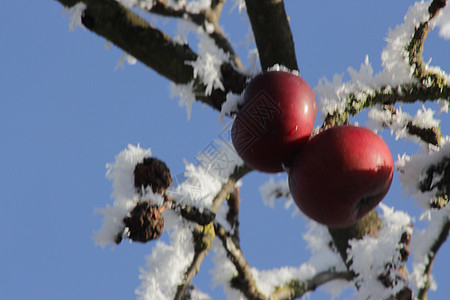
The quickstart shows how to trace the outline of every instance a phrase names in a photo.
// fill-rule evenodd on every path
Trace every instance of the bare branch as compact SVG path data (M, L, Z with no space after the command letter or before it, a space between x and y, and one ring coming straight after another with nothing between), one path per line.
M276 64L280 64L292 70L298 70L293 38L288 18L285 9L283 0L246 0L247 11L252 27L259 54L262 69L264 70Z

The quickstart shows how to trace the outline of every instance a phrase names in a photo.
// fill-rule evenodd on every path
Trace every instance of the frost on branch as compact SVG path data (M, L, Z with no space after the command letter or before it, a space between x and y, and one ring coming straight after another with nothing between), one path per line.
M196 61L190 61L185 63L193 67L193 77L201 80L206 87L205 92L206 96L210 95L213 89L218 89L225 90L221 80L221 76L220 67L223 62L229 62L229 55L225 53L222 49L219 49L211 38L202 31L201 33L200 40L198 47L198 53L199 55Z
M441 12L436 21L436 26L440 27L439 31L439 35L443 38L449 40L450 38L450 6L446 6L445 8L441 10Z
M375 238L367 234L362 240L353 240L349 241L350 247L348 251L348 259L352 262L350 267L357 275L355 281L358 288L357 291L358 299L387 299L390 295L395 295L407 285L407 275L403 265L404 258L401 256L402 243L400 243L403 234L412 234L411 219L407 213L399 211L395 211L383 204L379 204L382 210L385 227L380 230Z
M380 107L377 106L371 109L368 114L369 121L366 126L376 130L382 130L384 127L390 129L391 134L395 134L395 139L404 138L419 143L439 145L441 141L440 128L439 126L440 120L434 118L434 112L431 108L427 108L424 106L418 110L415 117L413 117L409 114L402 111L401 107L397 109L391 105L384 105Z
M430 218L428 227L413 235L410 247L413 254L413 270L410 277L414 291L419 294L429 289L434 290L438 287L431 274L431 265L433 262L439 248L445 241L448 235L450 227L450 209L447 205L444 209L431 211L429 215Z
M431 148L427 153L421 153L414 156L403 155L395 164L400 174L400 180L404 191L412 195L417 203L425 210L432 208L440 208L446 205L448 201L448 196L450 192L450 142L448 141L439 149L435 149Z
M155 299L166 300L173 299L177 289L178 285L182 282L185 271L189 265L194 255L194 247L192 241L192 233L190 228L184 224L182 219L172 211L168 211L165 216L171 222L166 222L166 226L170 231L170 244L158 241L152 250L152 252L147 258L146 267L141 269L140 274L141 284L136 291L138 299L147 300L151 300Z
M70 23L69 27L70 31L73 31L78 27L85 29L84 25L82 23L81 19L84 11L87 7L85 3L81 2L78 2L78 3L71 7L64 10L66 11L71 15L70 18Z
M359 71L349 68L348 72L351 78L349 82L342 82L343 75L334 75L332 83L325 78L320 80L318 85L314 90L321 103L322 111L327 117L324 125L331 126L337 123L341 124L348 122L348 116L356 114L365 107L369 107L379 104L392 104L396 102L411 102L419 100L424 101L430 99L448 98L447 92L443 92L446 87L449 76L438 68L423 64L421 55L427 31L420 31L421 26L428 26L428 22L432 16L428 13L429 2L418 2L408 10L403 24L390 31L386 40L387 44L381 54L382 66L382 71L374 75L367 56ZM432 88L438 91L435 95L431 93Z

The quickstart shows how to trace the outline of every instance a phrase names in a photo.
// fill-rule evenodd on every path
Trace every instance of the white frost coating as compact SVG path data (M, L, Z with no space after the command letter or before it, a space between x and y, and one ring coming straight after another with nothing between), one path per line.
M160 300L173 299L178 286L182 281L186 270L194 256L194 250L192 240L192 234L191 229L180 220L172 229L170 236L170 244L158 241L154 247L151 254L147 258L146 268L140 270L141 273L139 277L142 281L140 287L136 288L136 293L141 300L152 300L156 299Z
M98 212L104 215L101 229L94 235L94 242L104 248L107 244L114 243L115 237L123 228L123 218L132 210L140 197L134 192L134 178L133 174L136 164L143 161L143 158L151 155L151 149L144 149L139 146L128 145L128 148L119 153L115 158L115 162L106 164L107 171L106 178L112 181L113 189L111 196L114 199L113 206L108 205L102 209L98 209Z
M283 285L293 279L302 280L307 280L319 273L332 270L337 271L345 271L346 267L338 253L330 249L329 245L331 237L326 227L312 221L308 225L308 231L302 236L308 243L308 247L311 251L312 255L308 262L302 264L298 267L284 267L276 269L263 271L252 268L252 272L258 287L262 293L268 296L273 292L276 287ZM344 281L340 281L338 285L324 285L320 287L336 297L341 293L344 288L348 287L350 283L345 284Z
M291 70L284 66L285 65L276 64L266 70L269 72L272 71L283 71L288 72L294 74L292 75L300 76L299 71L297 70Z
M441 10L438 16L438 18L436 22L436 26L440 27L439 32L439 36L447 40L450 39L450 5L448 5L443 9Z
M189 163L186 162L186 170L184 174L186 179L179 185L173 187L167 191L169 195L179 202L200 208L206 208L211 209L212 201L223 185L235 169L235 167L243 164L242 160L235 151L231 144L221 139L217 139L209 144L196 158L197 164Z
M448 221L450 217L450 208L448 205L444 208L439 210L434 210L430 212L431 219L427 228L415 233L412 237L410 245L410 250L413 255L413 270L410 275L413 289L417 295L417 291L425 285L427 278L425 275L425 268L429 261L428 255L431 247L436 240L444 223ZM431 283L430 290L436 290L437 286L433 278L431 276Z
M262 72L261 71L261 70L259 62L259 53L257 49L250 49L247 56L248 58L249 65L244 72L246 74L249 76L253 77Z
M240 15L245 8L246 10L246 7L245 0L233 0L234 3L231 9L230 8L230 12L231 12L237 7Z
M214 268L211 270L213 286L214 287L222 285L225 293L228 299L233 300L246 300L246 298L239 290L235 289L230 286L230 281L237 273L236 269L228 258L224 248L221 241L217 238L215 238L211 249L214 254L212 260L214 264Z
M309 218L303 214L297 206L293 205L294 201L290 193L288 182L287 178L275 182L271 176L268 182L262 185L259 189L264 204L272 208L274 207L275 201L276 199L285 200L283 205L285 209L289 209L290 207L294 206L294 211L292 212L292 216L302 215L305 219L309 220Z
M178 84L171 82L170 87L170 96L171 98L178 97L179 99L179 105L182 106L186 106L187 118L189 120L190 120L192 111L192 104L195 102L196 98L193 90L193 86L194 82L192 81L189 83L184 85Z
M134 7L139 8L145 10L150 10L153 6L154 0L116 0L116 1L129 8Z
M130 65L135 65L137 61L137 59L129 54L127 53L123 53L120 58L115 68L114 67L114 71L117 71L120 67L120 69L124 70L124 67L125 61Z
M203 29L196 29L200 36L200 41L198 47L198 53L199 55L196 61L189 61L185 63L194 67L193 74L194 78L200 78L206 86L205 95L210 95L213 88L214 89L224 89L221 79L220 67L223 62L229 61L229 57L222 49L218 48L214 41L205 33Z
M78 27L85 29L85 27L82 23L81 18L85 9L87 8L86 4L82 2L78 2L78 3L71 7L67 9L64 9L71 15L70 18L69 31L73 31Z
M393 111L382 109L379 105L370 110L368 114L369 120L366 125L370 128L376 130L382 130L385 126L391 130L391 135L395 135L395 139L404 138L419 143L424 143L420 138L413 135L408 134L407 126L410 122L414 125L421 128L431 128L439 126L440 120L434 118L434 112L431 108L427 108L424 106L418 110L415 117L413 117L409 114L402 111L401 106L393 113Z
M227 123L225 121L225 116L230 116L239 112L238 107L243 104L244 100L244 99L243 95L234 94L231 92L229 92L226 97L226 101L222 104L221 111L219 117L219 123L223 124Z
M324 78L319 80L318 86L314 88L315 95L320 99L321 111L325 114L331 113L335 111L343 111L345 108L345 98L350 94L354 93L357 99L364 95L371 94L376 89L386 86L393 86L406 83L414 82L416 80L411 76L413 71L408 62L408 57L405 48L414 32L415 27L423 21L427 20L429 2L417 2L414 6L410 7L404 20L403 24L390 31L386 39L387 45L381 53L383 71L374 75L367 55L365 61L361 66L359 72L349 67L348 72L351 77L349 82L342 82L343 74L336 74L331 82Z
M429 209L430 200L433 199L437 191L436 189L423 193L418 188L419 184L423 178L429 166L434 165L446 158L450 157L450 141L446 140L440 149L436 150L428 150L428 152L418 154L412 157L404 154L402 157L399 157L395 165L400 174L400 180L403 190L411 196L412 195L416 203L419 203L421 207L425 210Z
M378 233L378 237L372 237L367 235L361 240L354 239L348 242L351 247L348 251L348 259L353 261L351 267L358 275L356 279L360 287L356 292L358 299L385 299L401 290L407 284L403 281L399 281L393 288L386 288L379 280L379 275L383 273L387 264L392 264L393 268L389 274L392 281L397 274L396 271L401 264L399 250L399 242L404 232L412 233L411 220L410 216L405 212L395 210L381 203L379 205L383 212L382 218L385 225Z
M189 1L186 6L186 11L190 12L191 13L200 13L202 9L203 10L206 10L210 8L211 6L211 0L199 0L197 1Z

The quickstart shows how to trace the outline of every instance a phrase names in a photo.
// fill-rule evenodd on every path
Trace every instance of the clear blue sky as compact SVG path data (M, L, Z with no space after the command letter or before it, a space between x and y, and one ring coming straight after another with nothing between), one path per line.
M194 105L191 120L187 121L185 109L178 106L178 99L170 99L168 81L139 63L114 71L123 52L115 47L105 51L105 39L78 27L73 33L69 31L70 17L63 17L62 6L54 0L39 1L5 1L0 12L0 156L1 160L0 175L0 298L6 299L135 299L134 291L139 285L139 268L145 266L145 256L151 253L152 244L123 243L114 250L97 248L92 241L93 233L101 227L101 216L94 214L94 209L110 203L111 183L105 179L105 165L129 143L152 149L153 154L167 162L174 175L184 171L183 159L190 160L221 132L222 126L218 122L218 113L199 104ZM286 0L286 6L292 28L301 74L314 87L323 76L331 79L333 74L345 72L348 66L359 68L367 53L376 72L380 70L380 56L388 30L401 22L411 1L306 1ZM257 188L270 179L268 175L254 173L246 178L242 189L241 232L242 247L251 265L262 269L299 264L310 257L301 236L306 230L302 218L290 218L292 210L284 210L281 205L271 209L263 205ZM247 48L243 44L248 25L236 11L229 13L232 1L228 1L221 22L245 62ZM425 45L425 60L432 56L435 64L450 72L450 41L440 40L434 31ZM439 291L430 295L430 299L444 299L450 292L447 282L450 265L448 244L440 250L434 271ZM397 177L384 203L418 214L411 201L402 196ZM384 136L391 147L394 158L406 151L413 155L416 150L411 144L397 143L385 132ZM207 260L195 282L206 292L211 285L208 280L211 264ZM156 25L165 27L169 35L174 33L174 22L159 20ZM328 299L329 295L320 292L312 294L311 299ZM450 125L447 119L443 125L443 134L449 134ZM216 288L214 295L221 298L221 288Z

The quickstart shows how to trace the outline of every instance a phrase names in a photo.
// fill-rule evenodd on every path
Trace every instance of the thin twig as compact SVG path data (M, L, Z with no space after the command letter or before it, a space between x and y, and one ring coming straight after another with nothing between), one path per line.
M216 235L220 238L229 258L235 267L237 271L238 275L231 280L231 286L240 290L244 294L247 299L252 300L268 300L258 289L255 281L251 273L249 264L247 262L240 248L234 243L232 238L230 234L226 232L225 228L221 225L216 222L214 224Z
M202 214L191 214L192 219L188 219L197 223L193 228L194 257L192 262L186 271L183 282L179 284L174 300L181 300L185 294L193 278L199 271L203 261L210 249L215 235L215 229L212 222L206 225L202 226L199 225L201 220L195 220L195 216L201 217L203 221ZM215 215L223 203L234 189L237 181L252 170L244 164L235 168L234 172L229 177L220 190L213 199L212 209L209 215Z
M339 272L332 269L327 271L322 272L315 275L312 278L304 280L293 279L285 285L277 288L271 295L271 299L282 300L288 300L300 298L308 292L313 291L318 287L323 284L327 283L334 280L345 280L349 281L353 278L351 273L345 271L343 272Z
M218 22L222 11L224 1L218 0L211 1L211 7L207 10L203 10L199 12L190 12L184 7L175 8L168 5L165 0L157 0L148 11L162 16L180 18L188 20L200 27L213 39L217 46L229 54L231 59L238 68L243 68L243 65L229 41L226 37ZM213 31L207 28L208 25L212 25Z

